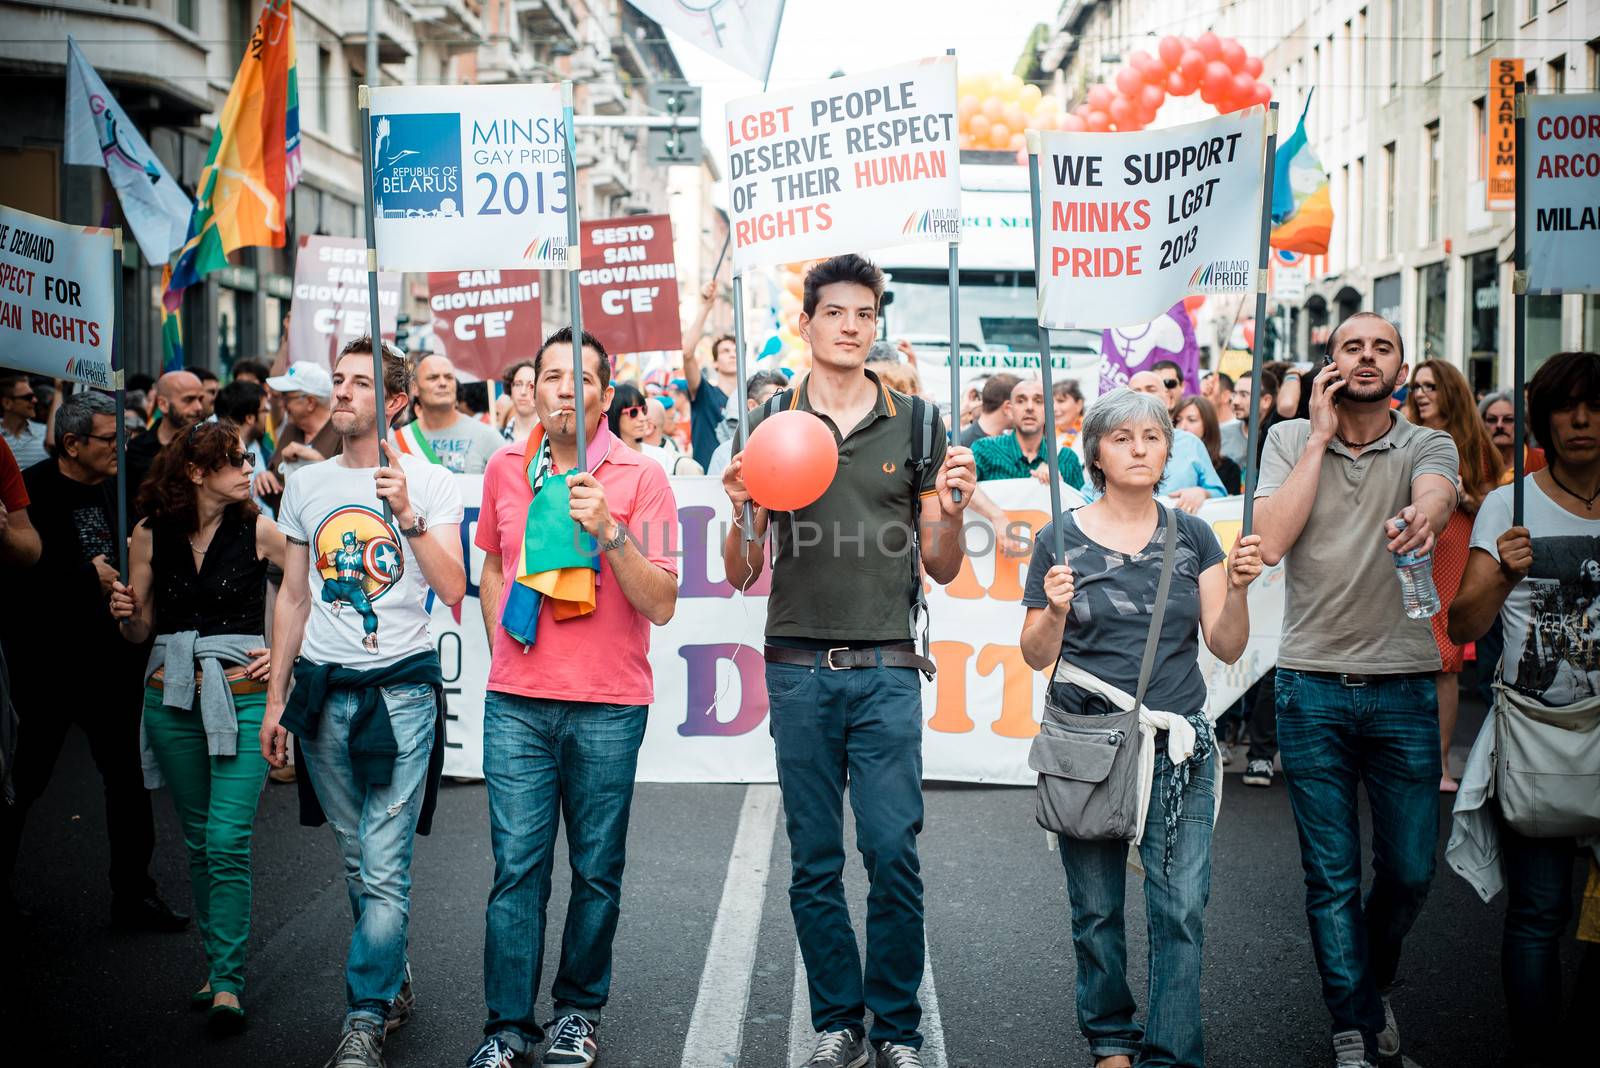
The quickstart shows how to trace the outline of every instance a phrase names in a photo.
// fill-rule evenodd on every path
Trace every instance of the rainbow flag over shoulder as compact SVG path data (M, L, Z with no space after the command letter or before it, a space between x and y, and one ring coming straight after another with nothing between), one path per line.
M1308 93L1307 103L1294 133L1276 149L1272 205L1272 229L1269 242L1272 248L1321 255L1328 253L1333 223L1333 214L1328 176L1310 147L1306 135L1305 124L1311 98Z
M550 599L553 619L558 622L591 614L595 609L600 550L595 540L575 524L570 515L569 473L548 472L529 505L522 543L514 572L515 577L501 615L501 626L522 645L534 645L538 618L543 601ZM537 480L544 427L536 424L525 445L526 475L531 489ZM590 471L603 459L615 441L603 420L588 445L587 467Z
M288 195L298 181L301 170L297 72L292 0L266 0L222 111L197 186L196 204L189 223L187 239L175 258L164 304L171 309L181 300L181 291L227 263L227 255L244 246L282 247L285 242Z

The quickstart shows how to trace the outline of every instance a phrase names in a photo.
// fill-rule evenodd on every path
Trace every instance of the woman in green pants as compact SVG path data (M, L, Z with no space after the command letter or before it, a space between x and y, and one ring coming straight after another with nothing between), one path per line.
M282 566L286 542L272 521L260 515L250 496L250 460L235 424L223 421L197 424L161 451L139 493L144 518L133 531L129 584L115 583L110 606L128 642L154 641L147 671L140 743L147 787L170 786L189 856L194 909L209 964L208 982L190 998L195 1008L208 1010L208 1028L215 1033L237 1033L245 1023L242 998L251 895L250 847L255 811L268 767L254 741L263 717L269 660L265 631L265 572L268 561Z

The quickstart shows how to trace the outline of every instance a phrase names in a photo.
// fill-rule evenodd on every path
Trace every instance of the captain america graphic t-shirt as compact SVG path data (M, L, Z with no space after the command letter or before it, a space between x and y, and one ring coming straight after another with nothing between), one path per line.
M277 521L284 534L298 544L290 550L308 552L311 606L301 654L313 663L342 665L363 670L385 666L432 647L426 605L428 586L395 520L386 521L376 491L375 468L346 468L337 458L298 469L288 481ZM406 456L399 457L413 507L432 528L461 523L463 506L452 475L441 467Z

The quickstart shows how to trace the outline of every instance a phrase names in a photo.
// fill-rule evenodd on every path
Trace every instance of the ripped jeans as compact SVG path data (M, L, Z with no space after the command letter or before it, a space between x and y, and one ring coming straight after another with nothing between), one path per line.
M354 926L346 967L347 1026L380 1031L404 979L413 846L434 737L436 711L433 688L425 683L383 689L384 698L398 750L389 785L364 789L354 781L348 750L350 722L359 701L355 691L330 691L317 738L300 739L310 778L342 852Z

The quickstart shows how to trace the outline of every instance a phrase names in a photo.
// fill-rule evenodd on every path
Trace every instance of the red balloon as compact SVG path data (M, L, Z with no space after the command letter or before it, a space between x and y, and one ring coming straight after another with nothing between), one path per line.
M1143 76L1146 69L1156 63L1154 57L1145 50L1135 50L1128 55L1128 65Z
M1184 44L1180 38L1169 35L1161 39L1158 46L1158 54L1162 64L1170 71L1178 67L1184 52Z
M1186 309L1192 316L1198 309L1204 305L1207 299L1205 295L1192 295L1184 298L1183 303Z
M1102 84L1091 87L1087 94L1087 109L1103 111L1108 108L1115 94L1111 89Z
M1141 91L1139 98L1139 103L1142 110L1153 113L1161 107L1165 99L1165 92L1160 88L1153 85L1147 85Z
M1233 70L1237 72L1243 72L1247 55L1244 48L1234 38L1221 41L1219 58Z
M1215 98L1222 98L1231 92L1233 74L1227 66L1219 60L1215 60L1208 63L1205 74L1202 80L1202 88L1208 91Z
M1197 49L1192 48L1185 51L1180 61L1179 68L1186 78L1197 84L1206 71L1207 59L1205 55Z
M1253 101L1255 80L1247 74L1241 72L1233 75L1230 93L1234 98L1247 103Z
M1125 67L1116 74L1115 85L1122 95L1130 97L1136 94L1144 83L1142 77L1139 72L1129 67Z
M1258 82L1253 85L1253 95L1252 104L1265 106L1272 100L1272 89L1264 83Z
M1105 112L1092 110L1086 120L1087 129L1092 132L1106 132L1109 128L1109 119Z
M1195 43L1196 50L1200 51L1208 62L1219 60L1221 56L1221 40L1216 34L1210 31L1200 34Z
M1168 94L1174 96L1186 96L1193 92L1194 86L1187 81L1181 71L1174 71L1168 74L1165 87Z
M1147 108L1141 104L1137 109L1137 119L1140 126L1147 126L1154 121L1160 108Z
M809 412L792 410L778 412L763 420L750 436L743 452L743 479L746 487L757 504L776 511L791 511L808 506L820 498L832 482L838 466L838 449L832 433L819 417Z
M1126 97L1119 96L1110 105L1110 117L1119 130L1127 130L1137 117L1137 107Z
M1063 117L1060 124L1060 128L1065 131L1072 132L1082 132L1088 129L1087 124L1084 119L1074 113Z
M1264 70L1264 66L1263 62L1260 58L1253 56L1247 56L1244 63L1244 70L1254 78L1259 79Z

